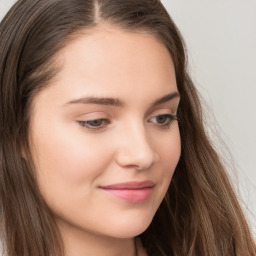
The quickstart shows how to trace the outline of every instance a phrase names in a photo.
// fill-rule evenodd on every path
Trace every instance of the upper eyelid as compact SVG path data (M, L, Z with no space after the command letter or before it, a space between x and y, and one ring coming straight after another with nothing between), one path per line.
M108 120L115 119L114 115L110 114L106 114L102 112L90 112L92 113L82 114L84 115L80 115L75 119L82 121L87 121L100 120L98 119L104 120ZM175 116L177 112L177 108L175 108L175 112L173 109L167 108L163 108L165 109L158 109L151 112L151 114L146 113L146 114L144 115L148 117L146 119L155 117L156 116L169 114L170 115Z
M82 123L91 122L101 120L101 121L105 121L107 123L106 125L110 124L111 122L109 118L95 118L91 119L85 120L80 120L77 122ZM162 114L158 114L150 116L148 119L149 120L156 117L163 116L167 116L165 115L173 117L177 119L177 115L176 114L164 113Z
M89 113L77 115L72 118L73 119L77 121L82 121L84 122L98 120L112 120L114 119L114 115L110 113L98 112L91 112Z
M176 107L174 112L174 109L167 108L165 109L160 109L153 111L149 116L148 114L148 118L150 118L163 115L170 115L175 116L177 112L177 111Z
M85 119L90 118L93 120L98 119L113 119L113 117L115 117L120 114L120 112L112 111L108 111L108 109L106 113L106 109L95 110L95 112L92 108L90 111L88 109L86 112L75 115L74 117L78 119L81 118ZM174 106L173 104L169 105L170 103L171 102L166 102L159 105L149 109L145 112L145 117L149 117L151 116L158 115L158 113L163 114L173 114L173 115L176 114L179 104L177 106L176 102ZM179 97L175 98L178 99L179 99ZM169 104L167 105L164 104Z

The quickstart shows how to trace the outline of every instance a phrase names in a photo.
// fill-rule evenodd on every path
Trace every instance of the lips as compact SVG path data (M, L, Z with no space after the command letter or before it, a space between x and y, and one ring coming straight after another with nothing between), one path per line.
M132 203L137 203L142 202L148 199L152 193L154 186L155 188L155 183L151 181L144 181L140 182L135 181L131 182L128 182L115 184L104 186L100 186L100 189L114 196Z

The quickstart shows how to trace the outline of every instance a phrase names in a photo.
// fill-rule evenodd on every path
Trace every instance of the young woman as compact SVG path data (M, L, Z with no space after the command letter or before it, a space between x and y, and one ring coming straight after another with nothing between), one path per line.
M207 255L212 256L255 255L255 245L243 214L227 176L218 156L212 147L204 130L200 105L197 92L187 72L184 44L178 30L159 0L19 0L2 21L0 27L0 163L1 239L5 256L99 256L136 256Z

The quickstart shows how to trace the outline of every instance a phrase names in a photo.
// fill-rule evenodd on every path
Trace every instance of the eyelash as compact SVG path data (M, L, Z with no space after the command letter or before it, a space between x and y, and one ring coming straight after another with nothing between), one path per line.
M168 114L164 114L162 115L158 115L152 118L164 118L165 122L162 123L164 124L159 124L159 127L163 129L168 129L172 123L172 122L176 120L177 122L178 120L178 119L177 115ZM166 119L170 119L169 120L166 124Z
M93 119L95 120L83 121L78 121L79 125L87 129L94 131L98 131L103 130L106 126L106 125L110 123L111 122L107 119ZM168 114L164 114L162 115L158 115L151 118L151 119L153 118L157 119L158 118L164 118L165 123L164 121L161 125L160 123L159 126L161 129L168 129L173 121L177 120L178 122L178 118L177 115ZM91 126L93 122L94 124L96 121L96 125L99 123L99 126L95 126ZM166 119L170 119L169 120L166 124ZM103 126L102 123L105 123ZM98 122L100 121L100 123Z

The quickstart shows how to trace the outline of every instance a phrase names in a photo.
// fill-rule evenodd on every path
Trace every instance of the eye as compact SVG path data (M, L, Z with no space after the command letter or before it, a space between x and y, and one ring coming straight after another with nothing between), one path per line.
M152 122L156 124L161 128L169 128L169 127L174 120L177 120L177 116L175 115L167 114L163 114L165 115L158 115L154 117L151 118L151 122Z
M82 121L78 121L79 125L88 129L93 130L98 130L103 129L105 128L108 123L109 125L109 120L105 119L96 119L94 120Z

